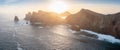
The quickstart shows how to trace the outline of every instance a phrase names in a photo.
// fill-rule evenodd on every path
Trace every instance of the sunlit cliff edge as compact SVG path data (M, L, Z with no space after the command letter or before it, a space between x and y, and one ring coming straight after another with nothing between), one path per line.
M79 31L81 29L91 30L99 33L107 34L115 36L116 38L120 38L120 13L110 14L106 15L95 12L87 9L81 9L78 13L72 14L68 12L62 13L64 14L59 14L52 12L47 12L39 10L38 12L28 12L26 15L25 20L31 21L30 22L31 24L40 23L42 23L44 25L49 25L64 24L68 24L72 26L70 28L74 30ZM65 19L61 18L64 16L65 16Z

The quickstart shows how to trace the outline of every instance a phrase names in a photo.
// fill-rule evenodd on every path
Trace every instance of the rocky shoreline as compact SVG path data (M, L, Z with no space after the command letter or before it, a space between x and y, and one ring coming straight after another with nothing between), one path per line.
M68 24L72 26L70 28L74 30L79 31L81 29L91 30L96 32L110 35L115 36L115 37L120 39L120 13L110 14L106 15L95 12L87 9L81 9L78 13L72 14L71 14L68 12L63 14L67 16L66 19L62 19L60 14L55 13L53 12L49 12L41 11L41 10L37 12L30 12L26 14L25 20L31 21L29 22L33 24L38 23L42 23L44 25L53 25L64 24Z

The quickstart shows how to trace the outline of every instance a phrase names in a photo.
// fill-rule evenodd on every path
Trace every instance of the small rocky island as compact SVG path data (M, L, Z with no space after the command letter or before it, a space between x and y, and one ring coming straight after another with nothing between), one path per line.
M18 16L15 16L14 18L14 22L18 22L19 20Z

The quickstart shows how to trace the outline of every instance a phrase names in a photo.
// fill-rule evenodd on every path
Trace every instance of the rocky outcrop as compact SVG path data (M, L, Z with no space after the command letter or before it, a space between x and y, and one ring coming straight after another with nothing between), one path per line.
M60 16L67 16L71 15L71 13L67 11L65 11L65 12L60 14Z
M30 12L26 14L26 18L25 19L29 21L30 21L31 24L40 23L41 23L45 25L59 24L62 24L63 20L59 17L59 14L51 12L47 12L39 10L38 12L34 12L30 13Z
M82 10L75 14L69 15L66 19L66 20L68 24L72 25L72 27L71 28L75 30L85 29L90 30L101 33L108 34L112 35L118 38L120 37L119 34L120 36L119 32L120 34L119 30L120 32L120 24L119 26L120 21L119 23L120 19L119 20L120 16L120 13L115 14L103 15L105 14L96 13L96 12L85 9L82 9Z
M31 21L29 22L32 24L41 23L45 25L49 25L64 24L69 24L71 25L71 29L77 30L79 31L81 29L91 30L99 33L107 34L112 35L118 38L120 38L120 13L112 14L110 14L106 15L95 12L90 10L84 9L80 10L78 13L72 14L71 14L68 12L67 11L61 14L59 14L51 12L47 12L39 10L38 12L30 12L26 14L26 16L25 20ZM60 17L62 16L66 16L68 17L64 20Z
M14 18L14 22L18 22L19 20L19 19L16 15Z

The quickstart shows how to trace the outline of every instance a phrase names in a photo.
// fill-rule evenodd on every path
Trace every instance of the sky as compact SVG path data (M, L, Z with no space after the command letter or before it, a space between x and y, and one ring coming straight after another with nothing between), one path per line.
M13 15L24 14L28 12L36 11L41 10L46 11L50 11L50 9L48 8L51 2L56 0L0 0L0 14L12 14ZM120 5L119 7L120 3L120 0L58 0L60 1L64 1L69 6L67 10L65 11L68 11L72 13L75 13L81 10L82 9L88 9L99 13L108 14L120 12Z

